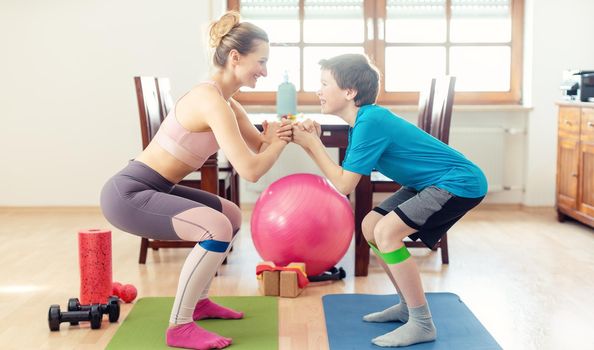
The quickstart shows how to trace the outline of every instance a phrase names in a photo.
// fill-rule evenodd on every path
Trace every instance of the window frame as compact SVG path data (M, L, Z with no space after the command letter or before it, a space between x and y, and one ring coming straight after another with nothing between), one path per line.
M300 48L300 59L303 64L303 48L319 46L327 47L338 46L345 46L362 47L381 72L381 87L377 103L383 105L416 105L419 97L419 92L386 92L384 79L385 65L385 47L408 46L415 46L415 43L398 44L385 42L385 33L382 33L381 41L376 34L381 26L383 30L386 19L386 0L364 0L364 44L351 44L303 43L303 25L300 26L300 42L280 45ZM522 97L524 4L525 0L511 0L511 27L510 87L509 91L478 92L456 91L455 96L455 103L461 105L522 105ZM235 93L234 98L239 102L246 105L274 105L276 101L276 92L240 92ZM434 46L446 48L446 69L449 70L450 47L473 46L494 46L490 43L459 43L451 44L449 36L451 13L451 0L446 0L446 25L447 34L445 43L431 44L419 43L418 46ZM309 92L303 91L303 65L301 65L300 74L301 90L297 92L298 105L315 105L320 104L315 92ZM227 9L239 11L240 0L227 0ZM303 23L304 15L304 0L299 0L299 18ZM374 34L371 40L368 35L371 28ZM270 46L276 46L272 42Z

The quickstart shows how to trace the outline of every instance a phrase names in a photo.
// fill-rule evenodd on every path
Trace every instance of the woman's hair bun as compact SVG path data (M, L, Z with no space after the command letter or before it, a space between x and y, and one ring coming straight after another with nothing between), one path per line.
M210 28L209 39L209 46L213 48L217 48L220 44L223 39L234 27L240 23L240 14L235 11L229 11L224 14L218 21L213 22Z

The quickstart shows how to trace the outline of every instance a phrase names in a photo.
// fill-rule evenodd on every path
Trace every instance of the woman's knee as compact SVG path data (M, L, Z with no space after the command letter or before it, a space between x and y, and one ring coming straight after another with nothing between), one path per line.
M233 236L233 228L230 220L222 213L208 207L198 207L189 209L178 214L172 218L172 222L175 232L181 239L191 241L197 241L214 240L224 242L230 242Z
M222 206L222 210L223 214L227 217L231 224L234 232L238 230L241 226L242 222L242 216L241 209L234 203L224 198L220 198Z

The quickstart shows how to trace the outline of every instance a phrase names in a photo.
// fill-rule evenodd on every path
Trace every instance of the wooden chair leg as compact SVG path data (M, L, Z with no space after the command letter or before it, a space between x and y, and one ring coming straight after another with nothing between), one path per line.
M233 250L233 246L232 244L229 250L229 253L225 258L223 262L224 265L228 264L227 263L227 259L229 254L231 254L231 253Z
M447 233L441 238L440 243L441 252L442 260L442 264L449 264L449 257L448 248L447 237Z
M239 202L239 178L237 173L233 172L231 179L230 193L231 201L235 203L238 207L240 205Z
M141 243L139 259L139 264L145 264L146 262L148 248L149 244L149 240L146 238L141 238Z

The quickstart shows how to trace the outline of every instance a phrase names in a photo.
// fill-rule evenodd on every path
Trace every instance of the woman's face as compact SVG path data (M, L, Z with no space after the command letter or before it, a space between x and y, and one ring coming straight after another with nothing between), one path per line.
M260 40L256 40L254 44L254 50L248 54L240 56L239 63L236 68L236 74L241 83L242 86L247 86L255 89L256 83L258 78L267 76L267 63L269 55L269 45L267 42Z

